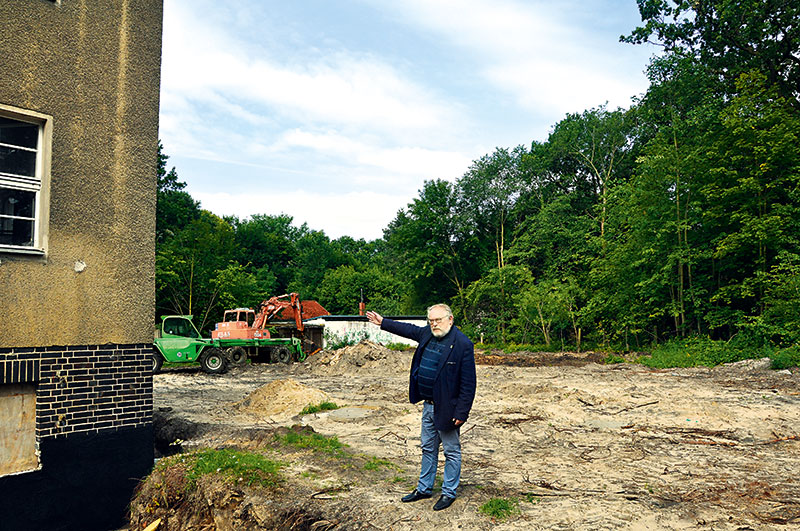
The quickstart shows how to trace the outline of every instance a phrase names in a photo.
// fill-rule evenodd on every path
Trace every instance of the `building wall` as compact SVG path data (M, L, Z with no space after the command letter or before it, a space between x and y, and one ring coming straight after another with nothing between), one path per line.
M0 104L53 116L47 247L44 257L0 253L0 347L142 343L151 341L154 306L154 240L162 0L109 0L102 2L87 0L3 0L0 4L0 22L4 30L0 43Z
M38 254L0 251L0 455L5 466L0 473L0 528L19 530L106 530L120 527L137 481L148 473L153 464L152 379L150 371L154 309L154 243L162 0L1 0L0 5L0 112L17 109L46 116L51 137L49 183L41 190L48 209L42 249Z

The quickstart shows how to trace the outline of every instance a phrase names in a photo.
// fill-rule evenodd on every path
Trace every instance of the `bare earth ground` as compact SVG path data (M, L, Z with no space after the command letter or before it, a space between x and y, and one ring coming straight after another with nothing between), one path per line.
M602 365L598 354L478 353L478 391L470 420L462 429L463 472L458 500L444 512L430 510L436 498L403 505L398 499L415 487L419 461L418 435L421 406L407 403L407 373L412 352L397 352L366 342L337 351L319 353L300 365L248 365L214 377L192 369L171 370L154 377L157 438L165 442L182 439L182 448L231 446L266 449L290 464L282 472L290 478L280 492L271 494L240 487L231 495L229 486L210 486L205 496L210 512L205 522L178 523L177 513L133 503L131 529L141 529L158 515L164 517L169 529L254 529L275 527L275 514L284 520L286 529L547 529L566 530L637 529L690 529L729 530L800 529L800 372L770 371L766 360L751 360L714 368L653 370L633 364ZM301 424L346 443L355 460L347 461L309 451L275 448L274 430ZM477 511L489 498L518 499L518 513L496 522ZM305 404L319 403L324 396L344 408L298 417ZM390 461L394 466L368 470L363 466L372 457Z

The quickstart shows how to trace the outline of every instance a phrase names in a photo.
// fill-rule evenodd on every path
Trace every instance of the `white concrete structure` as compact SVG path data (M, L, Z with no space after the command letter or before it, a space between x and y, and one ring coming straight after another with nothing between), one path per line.
M329 343L345 341L355 343L365 339L381 344L398 343L416 347L416 342L385 331L367 321L366 317L357 315L329 315L306 320L310 324L324 324L324 344L323 348L327 348ZM426 316L387 316L387 318L420 326L427 326Z

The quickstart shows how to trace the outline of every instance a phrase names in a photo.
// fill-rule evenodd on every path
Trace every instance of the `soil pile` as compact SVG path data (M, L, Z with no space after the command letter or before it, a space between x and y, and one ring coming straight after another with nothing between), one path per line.
M345 347L340 349L323 351L311 357L306 363L306 367L330 374L340 374L358 372L370 372L377 369L394 373L407 370L410 364L411 350L400 352L391 350L381 345L368 340L364 340L357 344Z
M238 412L261 417L284 417L299 414L307 405L315 405L328 400L328 396L320 390L306 386L292 379L277 379L253 391L242 400L233 404L233 409Z

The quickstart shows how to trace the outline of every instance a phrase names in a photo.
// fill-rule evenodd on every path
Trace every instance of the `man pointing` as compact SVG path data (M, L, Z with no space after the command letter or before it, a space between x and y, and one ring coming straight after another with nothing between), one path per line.
M460 426L466 422L474 399L476 387L476 376L473 343L459 330L453 326L453 313L447 304L437 304L427 309L428 327L421 327L384 318L375 312L369 311L365 314L370 322L389 332L419 342L410 365L409 399L412 404L424 400L421 424L421 437L422 459L419 481L415 490L402 498L402 502L411 502L431 497L437 469L439 446L443 447L445 465L441 496L432 509L439 511L448 507L455 501L461 470Z

